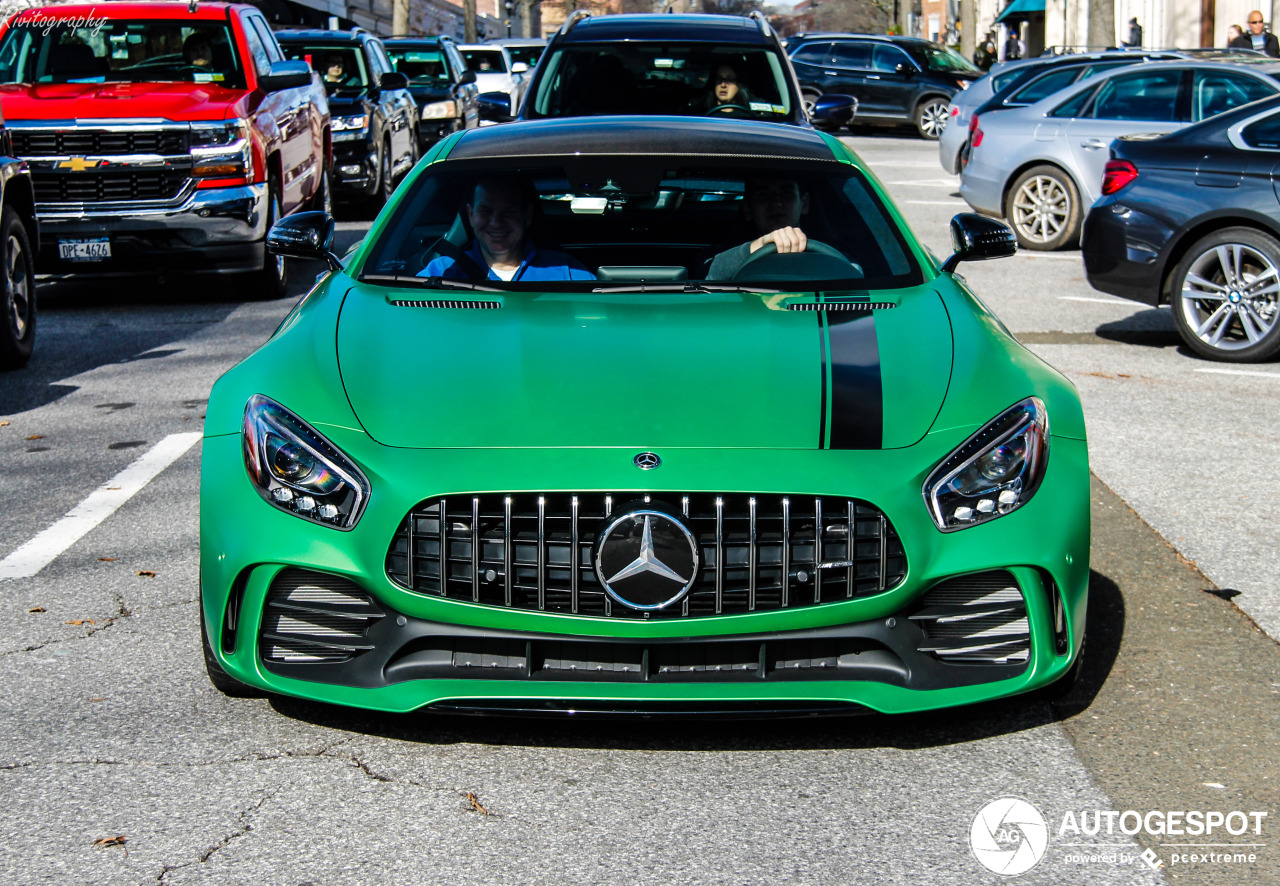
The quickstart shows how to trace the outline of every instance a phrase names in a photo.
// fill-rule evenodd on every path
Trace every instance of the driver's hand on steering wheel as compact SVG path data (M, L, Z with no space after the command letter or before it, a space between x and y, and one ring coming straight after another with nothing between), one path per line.
M806 250L808 241L806 235L800 228L788 226L777 229L754 240L750 245L750 252L754 253L766 244L771 243L775 244L777 252L781 254L792 253L801 253Z

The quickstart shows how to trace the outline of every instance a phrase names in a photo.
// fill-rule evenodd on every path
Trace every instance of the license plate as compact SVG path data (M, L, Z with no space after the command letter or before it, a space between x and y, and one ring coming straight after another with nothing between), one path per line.
M77 262L93 262L106 260L111 258L111 251L109 238L95 238L97 239L74 240L65 239L59 240L59 255L62 260Z

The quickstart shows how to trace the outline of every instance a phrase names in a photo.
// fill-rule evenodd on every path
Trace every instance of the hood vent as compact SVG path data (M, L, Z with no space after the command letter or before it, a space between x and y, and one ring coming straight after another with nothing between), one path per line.
M922 628L924 637L918 651L932 654L942 661L950 664L1023 665L1029 660L1030 640L1025 598L1014 576L1006 570L994 570L950 579L935 586L923 596L921 609L908 617Z
M437 300L391 300L389 304L399 307L450 309L481 309L486 310L497 309L501 307L501 303L496 301Z
M790 303L786 305L788 311L859 311L864 312L878 310L885 310L895 308L897 304L890 302L813 302L809 303Z
M275 576L267 595L259 638L262 657L267 661L297 663L335 663L347 661L374 647L367 639L368 630L384 614L362 590L349 580L338 576L288 567Z

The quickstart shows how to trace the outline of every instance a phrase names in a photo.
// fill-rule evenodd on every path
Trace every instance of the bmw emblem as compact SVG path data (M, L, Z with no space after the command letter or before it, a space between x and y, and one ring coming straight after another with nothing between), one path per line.
M650 452L643 452L638 454L634 457L633 462L636 466L642 470L651 470L657 468L661 463L661 459L656 453Z
M682 600L693 585L700 565L699 546L691 531L675 517L659 510L641 509L622 513L611 520L599 535L594 555L595 571L606 593L619 604L638 611L660 610Z

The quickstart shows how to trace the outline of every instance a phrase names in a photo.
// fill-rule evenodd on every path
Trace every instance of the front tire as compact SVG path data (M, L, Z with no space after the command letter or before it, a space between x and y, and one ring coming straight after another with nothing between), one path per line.
M267 251L264 244L263 268L251 275L250 292L254 297L265 300L279 299L287 293L287 260L282 256L274 255ZM266 228L268 232L282 216L282 203L280 181L273 172L268 178L268 214Z
M1005 204L1005 217L1013 229L1021 247L1038 251L1050 251L1078 245L1081 225L1081 208L1079 194L1070 176L1056 166L1041 165L1027 170L1018 177L1009 191Z
M2 257L4 270L3 289L0 301L3 310L0 314L0 370L18 369L28 362L33 350L36 322L36 292L32 254L25 227L13 208L5 207L0 215L0 241L3 245Z
M1177 265L1171 279L1170 300L1179 333L1189 348L1201 356L1217 361L1247 363L1269 360L1280 351L1280 241L1259 231L1248 228L1228 228L1209 235L1196 242Z
M217 661L207 634L202 603L198 603L201 607L201 633L204 661L207 675L212 685L222 694L232 698L257 698L264 697L266 693L240 682L228 674Z
M918 134L928 140L935 141L939 139L947 124L950 105L948 100L938 97L932 97L924 100L915 108L914 121Z

